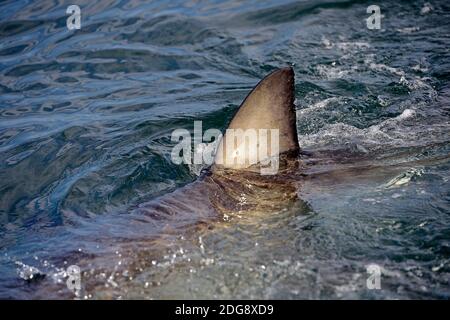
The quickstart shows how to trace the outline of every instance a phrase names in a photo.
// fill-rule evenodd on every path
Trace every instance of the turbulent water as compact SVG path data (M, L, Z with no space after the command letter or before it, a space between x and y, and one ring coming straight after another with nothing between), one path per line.
M358 1L192 1L77 1L81 8L81 30L66 29L68 1L12 1L0 3L0 298L177 298L440 299L450 299L450 156L450 4L446 1L401 1L381 2L381 29L369 30L366 24L368 2ZM245 95L266 73L290 63L296 72L297 124L302 150L298 199L266 211L237 212L199 219L191 224L187 215L176 211L168 225L159 215L143 215L135 208L148 201L168 210L164 198L171 192L188 192L202 168L171 163L171 132L178 127L193 130L193 121L203 120L203 127L224 129ZM74 292L66 286L68 266L77 264L81 269L81 290ZM367 286L369 264L380 266L380 290L370 290ZM203 201L199 192L177 207L194 211ZM252 200L245 192L239 201L264 201L267 192Z

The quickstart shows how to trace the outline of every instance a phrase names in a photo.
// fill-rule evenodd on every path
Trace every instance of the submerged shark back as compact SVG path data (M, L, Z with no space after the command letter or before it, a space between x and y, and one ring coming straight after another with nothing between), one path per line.
M96 269L101 270L102 274L121 274L124 269L130 277L139 274L140 270L153 267L153 261L162 259L167 252L167 248L179 238L196 240L197 231L203 230L214 221L230 221L243 215L250 217L284 211L298 204L298 192L300 177L299 162L296 156L299 150L295 120L294 99L294 75L292 68L284 68L274 72L265 78L251 91L230 123L229 129L260 131L266 129L272 129L278 132L277 149L284 164L275 175L262 175L247 164L256 159L258 163L264 160L256 157L265 142L260 139L248 149L249 155L240 154L248 162L237 166L225 158L223 164L216 164L195 181L174 191L138 205L130 210L129 215L121 215L122 224L117 228L101 225L95 238L95 244L100 240L108 245L101 251L95 249L93 254L85 254L81 257L69 255L61 258L67 260L71 259L84 271ZM99 282L97 275L83 271L83 283L86 288L105 288L104 282ZM219 145L227 145L234 137L227 131ZM121 254L120 265L116 264L118 250ZM238 144L231 152L242 151ZM215 157L227 156L219 153ZM228 224L222 224L224 229Z
M295 97L294 90L294 73L292 67L286 67L273 72L259 82L244 100L228 127L218 147L213 171L224 168L233 169L245 169L274 157L287 153L296 155L300 149L298 142L294 101Z

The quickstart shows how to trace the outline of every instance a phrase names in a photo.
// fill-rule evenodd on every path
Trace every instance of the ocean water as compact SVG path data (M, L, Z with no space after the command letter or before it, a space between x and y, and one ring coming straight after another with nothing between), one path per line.
M10 1L0 3L0 298L107 299L213 298L360 299L450 299L450 121L450 4L446 1L379 1L382 15L380 29L370 30L366 24L368 2L364 1L77 1L81 9L81 30L68 30L66 9L72 1ZM292 64L296 74L296 103L299 140L304 152L297 200L274 212L255 212L205 219L195 224L184 223L185 214L174 215L171 227L162 227L159 217L141 216L133 208L176 191L189 189L203 167L172 164L170 159L172 130L179 128L193 129L193 121L203 120L203 129L214 128L224 129L244 97L261 78L276 68ZM66 284L69 265L81 267L81 289L73 291ZM380 269L380 289L371 290L367 285L369 264Z

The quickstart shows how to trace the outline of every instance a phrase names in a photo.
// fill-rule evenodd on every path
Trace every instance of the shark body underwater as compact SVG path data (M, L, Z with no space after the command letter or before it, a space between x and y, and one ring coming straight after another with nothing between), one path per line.
M300 149L294 98L295 81L293 68L288 67L274 71L259 82L242 102L218 144L213 164L204 170L197 179L175 190L136 205L121 213L96 216L90 219L68 209L61 209L64 221L60 234L52 230L52 237L31 238L39 248L32 254L40 259L41 265L34 263L31 269L20 261L12 260L26 276L8 283L8 288L17 288L17 298L54 299L80 297L99 299L130 298L181 298L190 297L189 291L182 292L183 285L199 287L199 281L189 284L191 270L200 270L209 264L212 256L221 258L223 250L225 259L233 260L233 252L239 252L241 243L245 249L241 258L253 262L267 259L266 253L295 243L295 238L277 237L278 227L282 230L287 226L294 228L293 236L301 232L295 222L307 220L317 214L302 198L308 201L311 194L319 194L328 188L336 189L337 184L344 183L351 187L366 180L375 186L386 183L386 178L404 172L412 163L375 166L367 160L370 155L349 154L346 150L316 150L312 153ZM277 129L276 160L276 172L263 175L261 169L267 167L268 159L260 158L255 161L262 147L273 159L273 144L263 143L260 136L257 144L244 144L246 149L242 152L242 144L236 144L228 129L245 130ZM77 266L81 272L81 289L68 290L66 268L71 265ZM222 273L222 265L213 261L214 269L213 277L228 277ZM241 263L227 260L226 264L244 268ZM256 244L264 251L255 250L254 256L248 256ZM309 250L310 245L307 238L302 250ZM213 286L220 285L220 281L210 280ZM238 154L242 161L233 161ZM426 163L419 159L414 164ZM324 245L320 240L318 246Z
M248 160L262 147L261 140L243 155L247 158L242 162L230 161L230 149L232 154L237 150L225 148L230 139L227 131L219 143L216 159L221 158L203 172L197 180L173 191L131 208L127 213L111 218L106 216L95 219L95 223L77 219L80 230L74 231L74 248L60 250L56 257L46 257L56 265L60 265L64 260L64 265L74 264L80 267L83 277L83 292L98 292L99 288L105 289L105 282L114 284L120 281L113 275L121 275L125 269L127 277L152 267L156 261L160 261L169 248L180 244L180 238L184 241L197 241L202 231L214 228L228 217L232 220L234 216L269 215L276 211L281 211L300 203L305 204L297 197L302 175L302 165L299 158L300 150L297 134L294 100L294 72L292 68L286 67L273 72L260 81L248 95L240 106L227 129L277 129L279 134L277 153L277 170L275 174L263 175L260 170L262 163ZM35 291L32 297L41 298L60 298L71 294L64 285L48 281L49 277L44 277L46 284ZM99 298L112 298L114 293L97 294ZM83 248L77 249L77 237L82 240ZM74 219L72 214L65 212L66 220ZM110 284L109 289L117 287Z

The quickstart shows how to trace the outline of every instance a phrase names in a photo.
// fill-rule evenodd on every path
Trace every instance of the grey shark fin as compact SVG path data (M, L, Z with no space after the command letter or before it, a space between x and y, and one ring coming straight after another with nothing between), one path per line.
M234 169L244 169L280 154L287 153L296 153L300 150L298 142L294 101L295 97L294 86L295 82L293 68L287 67L274 71L259 82L244 100L229 125L218 147L215 160L215 166ZM244 138L240 140L236 136L236 132L244 132ZM251 140L256 132L257 142L252 145ZM266 149L268 157L263 157Z

